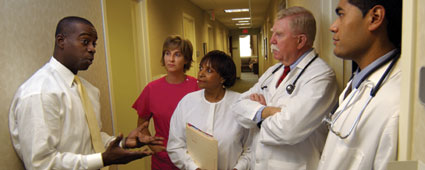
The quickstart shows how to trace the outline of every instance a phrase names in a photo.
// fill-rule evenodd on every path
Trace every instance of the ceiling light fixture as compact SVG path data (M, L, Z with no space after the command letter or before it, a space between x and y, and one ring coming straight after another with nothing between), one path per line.
M249 23L249 21L247 20L240 20L237 22L242 23Z
M252 28L249 26L242 26L244 27L239 27L239 29L243 29Z
M252 18L250 17L244 17L240 18L232 18L232 20L250 20Z
M250 23L236 23L236 25L250 25Z
M244 12L249 12L249 9L248 8L245 8L241 9L227 9L223 10L226 12L224 13L229 13Z

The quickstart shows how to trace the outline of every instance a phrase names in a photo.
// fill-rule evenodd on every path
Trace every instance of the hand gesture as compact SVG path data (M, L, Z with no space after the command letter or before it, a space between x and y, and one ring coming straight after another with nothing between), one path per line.
M146 149L142 151L136 151L126 150L120 147L119 144L123 137L121 133L115 140L111 142L106 151L102 153L102 157L104 165L104 166L108 166L112 164L128 164L126 163L154 154L148 149Z
M148 122L146 122L144 123L132 131L130 133L126 139L125 140L124 144L124 148L137 148L141 147L145 145L158 145L162 146L164 138L162 137L153 137L142 133L142 131L148 128Z

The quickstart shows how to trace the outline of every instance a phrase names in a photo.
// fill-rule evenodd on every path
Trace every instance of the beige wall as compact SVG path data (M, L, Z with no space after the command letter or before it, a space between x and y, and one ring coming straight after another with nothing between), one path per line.
M109 73L111 86L112 106L114 114L115 126L116 128L114 132L126 135L137 126L137 114L131 107L134 102L137 98L142 88L146 83L147 76L144 73L144 68L139 68L139 59L145 56L139 56L139 50L143 49L137 37L142 35L137 33L137 24L136 19L140 19L139 13L144 11L137 11L140 3L144 3L144 1L126 0L105 0L105 14L107 38ZM126 165L119 165L118 169L150 169L150 158L148 157L140 160L134 161Z
M425 162L425 137L423 133L425 130L425 115L424 117L425 109L424 103L421 103L418 96L419 89L425 87L419 87L419 72L421 68L425 66L425 49L423 48L425 44L425 34L423 31L425 28L425 23L422 18L425 14L424 8L425 2L423 1L403 1L403 8L408 10L403 10L403 25L402 54L401 60L402 64L402 82L401 95L402 93L400 120L400 126L399 135L400 133L399 154L398 156L400 161L413 160L417 160Z
M416 17L413 18L412 22L416 23L416 27L414 36L416 39L416 53L414 57L416 61L415 64L414 74L416 78L414 82L414 93L413 97L415 102L414 103L414 116L413 129L414 129L413 133L412 160L420 160L425 163L425 136L423 132L425 131L425 103L420 102L418 99L419 88L425 89L425 87L419 87L419 71L421 67L425 67L425 31L424 33L425 27L425 22L422 17L425 16L425 11L424 9L425 5L425 1L421 1L417 0L415 7L417 8L416 13ZM409 7L404 9L410 9Z
M267 59L263 54L260 56L259 63L259 74L260 76L271 66L277 63L278 61L274 59L270 50L270 40L272 33L270 30L273 26L275 18L275 16L279 7L279 3L283 1L281 0L271 0L268 7L264 22L262 29L262 33L261 38L264 44L264 38L267 38L267 47L266 51L267 55ZM263 43L262 46L264 45Z
M41 1L23 0L0 0L0 62L0 94L2 94L0 98L0 138L3 142L0 148L0 165L9 169L23 169L20 160L16 155L11 144L8 129L8 110L14 94L19 85L21 84L43 65L47 62L53 53L55 28L58 21L65 16L74 15L83 17L88 19L93 23L97 30L99 36L97 49L94 64L86 71L80 74L87 79L100 89L101 93L102 118L104 130L110 133L112 132L107 75L103 34L102 13L100 0L94 1L79 0L67 1L45 0Z

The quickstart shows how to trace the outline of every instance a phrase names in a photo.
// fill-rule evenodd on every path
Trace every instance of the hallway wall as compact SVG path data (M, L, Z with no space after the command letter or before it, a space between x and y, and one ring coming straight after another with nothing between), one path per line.
M425 130L425 104L419 100L419 89L425 90L424 87L420 87L420 69L425 67L425 49L423 48L425 45L425 34L423 30L425 29L425 22L422 18L425 14L425 1L414 0L416 1L403 1L403 8L408 10L403 10L403 24L402 51L402 55L400 59L402 64L402 70L401 107L399 130L399 148L398 159L401 161L412 160L425 162L425 137L423 133Z
M0 163L1 167L15 170L24 169L11 144L8 125L8 112L14 93L19 86L37 70L49 60L53 53L54 43L55 38L54 35L57 22L64 17L72 15L84 17L91 21L97 29L98 37L95 59L93 64L88 71L83 71L78 73L100 89L101 99L103 130L112 135L111 111L110 109L105 50L103 34L102 11L100 0L93 1L79 0L67 1L45 0L41 1L23 0L0 0L0 60L0 95L0 138L3 143L0 147Z
M138 47L137 39L136 28L137 1L131 0L105 0L106 37L107 41L109 74L111 86L111 94L115 125L115 134L122 133L126 136L132 130L137 126L137 114L131 107L133 103L140 93L142 84L146 83L146 74L143 74L144 68L139 68L139 61L137 57L140 57L137 52L138 48L142 49L142 47ZM135 161L134 161L126 165L119 165L118 169L141 169L139 168L149 169L150 157Z

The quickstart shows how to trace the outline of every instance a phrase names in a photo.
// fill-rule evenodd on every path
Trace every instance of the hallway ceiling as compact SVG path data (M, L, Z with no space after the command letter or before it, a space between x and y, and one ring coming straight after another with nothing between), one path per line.
M264 18L266 15L266 11L269 4L270 0L189 0L193 3L202 9L209 12L211 17L212 12L215 17L215 19L222 23L230 29L237 29L242 26L235 25L238 21L233 21L232 18L247 17L251 17L251 28L260 28L264 22ZM248 8L251 6L251 12L231 13L225 13L223 9L232 9Z

